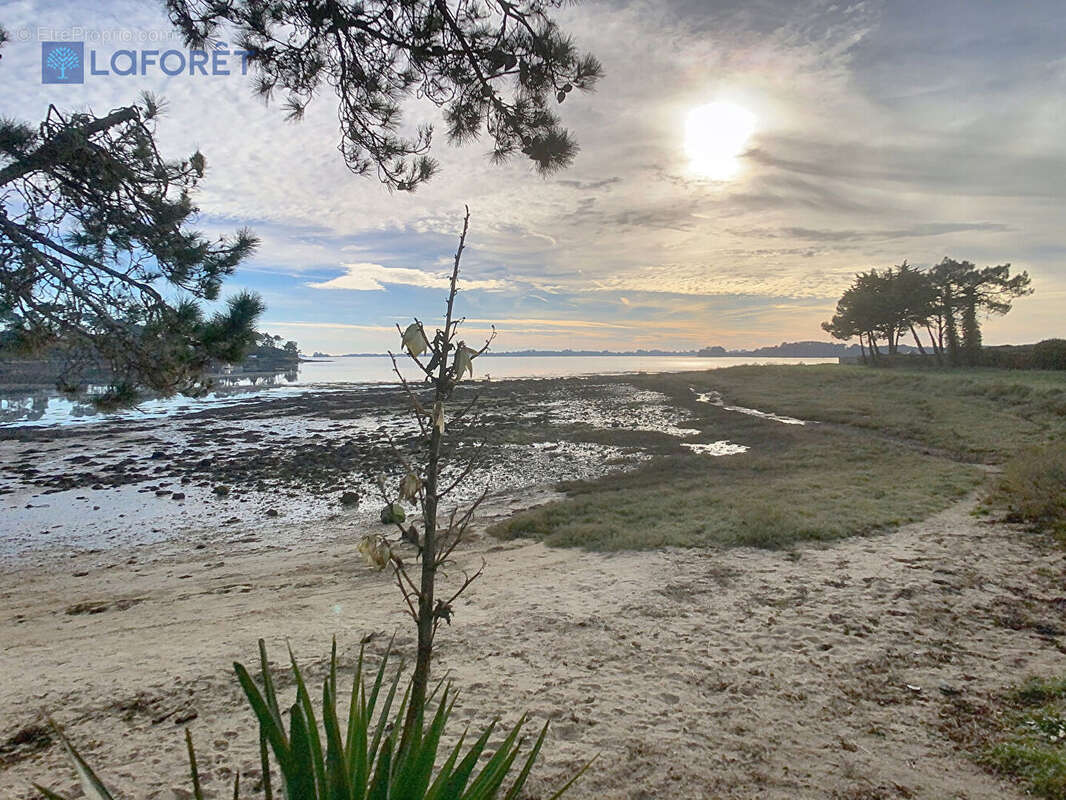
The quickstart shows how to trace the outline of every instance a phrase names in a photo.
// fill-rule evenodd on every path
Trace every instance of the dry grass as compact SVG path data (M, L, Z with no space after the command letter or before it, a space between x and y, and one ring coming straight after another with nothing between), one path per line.
M1048 531L1066 541L1066 442L1059 441L1044 447L1028 448L1007 463L1001 476L988 498L989 505L1006 509L1009 521L1028 523L1039 529Z

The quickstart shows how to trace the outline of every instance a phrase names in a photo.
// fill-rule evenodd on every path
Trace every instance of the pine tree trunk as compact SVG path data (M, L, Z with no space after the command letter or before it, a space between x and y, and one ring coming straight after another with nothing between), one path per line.
M916 345L919 351L923 358L927 356L926 352L920 341L919 337L913 325L910 325L910 331L914 339Z
M945 328L949 360L952 366L958 366L960 361L960 351L958 330L955 315L954 301L950 290L945 291Z
M938 367L943 365L943 353L942 346L938 345L937 337L934 334L931 326L927 326L927 331L929 335L932 347Z
M963 309L962 330L962 348L966 365L971 366L977 366L980 361L982 344L979 323L977 317L977 304L976 297L970 292L965 298L965 304Z

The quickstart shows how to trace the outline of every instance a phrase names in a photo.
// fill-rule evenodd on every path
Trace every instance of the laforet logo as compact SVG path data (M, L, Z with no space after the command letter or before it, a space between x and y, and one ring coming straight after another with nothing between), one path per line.
M84 42L42 42L42 84L84 84Z
M215 42L210 50L189 50L145 48L115 50L109 53L91 49L86 52L85 43L80 41L48 41L42 43L42 82L46 84L84 84L86 77L120 77L162 75L168 77L185 76L226 76L247 74L249 51L241 49L230 50L226 42Z

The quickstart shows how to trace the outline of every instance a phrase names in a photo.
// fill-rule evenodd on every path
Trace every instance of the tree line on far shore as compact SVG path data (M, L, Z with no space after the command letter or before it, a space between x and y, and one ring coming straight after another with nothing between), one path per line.
M906 263L880 271L874 269L859 273L837 303L836 314L821 327L836 339L845 340L858 339L863 361L879 361L898 354L900 342L909 335L922 356L934 358L938 365L975 366L982 363L981 317L1007 314L1015 299L1032 293L1030 276L1024 271L1012 276L1010 264L979 268L970 262L946 258L926 270Z

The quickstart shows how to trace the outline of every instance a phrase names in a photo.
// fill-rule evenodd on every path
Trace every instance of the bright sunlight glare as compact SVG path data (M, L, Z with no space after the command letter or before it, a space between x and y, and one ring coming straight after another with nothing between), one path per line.
M739 157L743 152L755 128L756 117L749 110L729 102L715 102L692 109L688 115L685 128L685 150L690 160L693 172L713 180L727 180L735 176L741 167Z

